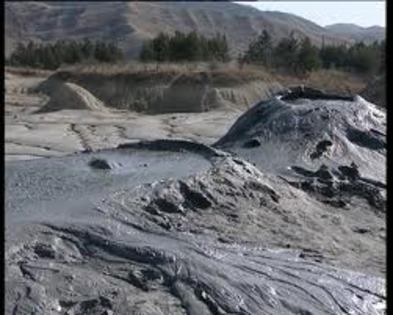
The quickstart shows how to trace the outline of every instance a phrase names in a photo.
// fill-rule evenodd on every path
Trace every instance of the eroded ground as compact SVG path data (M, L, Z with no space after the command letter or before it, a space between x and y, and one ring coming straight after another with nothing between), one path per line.
M194 140L208 144L215 142L229 127L240 114L240 110L213 111L200 113L145 115L127 111L111 110L104 112L84 110L65 110L48 113L34 113L48 102L49 97L42 93L33 92L34 88L46 80L47 76L28 76L6 73L6 97L5 112L6 116L5 143L6 160L27 159L41 157L61 156L83 150L94 150L103 148L114 147L121 143L132 141L171 138Z

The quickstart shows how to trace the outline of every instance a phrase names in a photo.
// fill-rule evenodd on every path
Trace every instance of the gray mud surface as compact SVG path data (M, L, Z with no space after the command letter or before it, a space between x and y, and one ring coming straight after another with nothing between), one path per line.
M5 314L144 314L148 315L169 314L386 314L385 271L385 184L384 174L385 148L374 144L384 142L383 118L370 118L371 114L383 115L369 103L348 101L348 106L338 106L344 100L303 100L297 105L275 99L272 104L256 105L250 112L263 108L262 116L244 114L217 146L237 156L194 142L166 140L123 145L116 149L82 153L63 157L6 163L6 245ZM303 143L306 153L297 142L292 155L276 155L276 160L267 164L269 141L280 141L285 151L291 148L287 142L294 142L292 119L299 110L305 118L316 104L338 112L337 116L346 118L330 125L322 125L315 114L305 120L312 126L317 118L319 124L312 139ZM375 143L366 137L346 136L350 127L377 139ZM287 123L276 130L270 124L274 117ZM243 145L253 139L252 145ZM267 125L271 133L267 136Z
M307 89L298 89L257 104L238 119L225 136L215 143L216 147L240 156L264 171L285 178L292 184L339 206L344 206L353 196L365 199L367 203L383 211L385 207L386 162L386 112L358 96L350 97L327 95L319 90Z
M70 204L85 204L89 200L95 200L107 193L115 191L123 186L131 188L144 183L172 177L177 178L190 175L194 172L206 170L210 166L210 162L202 156L193 153L183 154L162 151L152 154L145 150L132 151L124 149L119 151L113 150L104 150L98 153L90 154L77 154L61 158L42 159L20 162L7 162L6 173L7 182L6 189L6 208L11 210L6 212L6 220L26 220L25 214L28 215L28 221L33 216L40 218L44 217L48 220L53 220L70 218ZM110 171L97 169L88 164L94 159L103 159L109 162ZM79 218L84 210L76 209L77 213L75 217Z

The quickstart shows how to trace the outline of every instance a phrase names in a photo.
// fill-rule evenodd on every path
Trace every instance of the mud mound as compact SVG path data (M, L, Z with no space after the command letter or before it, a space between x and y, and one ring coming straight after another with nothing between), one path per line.
M368 84L366 88L361 92L361 96L368 100L369 101L374 103L379 106L386 107L386 76L382 76L377 78Z
M216 143L216 147L236 153L255 163L259 167L265 171L282 174L292 173L289 169L293 166L298 166L315 171L324 164L330 168L336 168L341 165L349 165L353 162L359 167L359 171L365 176L381 182L385 182L386 138L386 114L375 106L358 96L352 97L344 97L326 94L320 91L309 89L299 88L277 96L268 101L259 103L240 117L224 137Z
M117 149L73 155L63 158L9 163L6 168L6 297L6 313L103 314L245 314L381 314L385 311L386 297L383 278L331 267L327 263L376 274L384 263L384 252L379 229L384 226L383 212L375 216L370 205L362 202L354 214L320 202L283 180L260 171L251 164L210 147L190 142L167 140L124 145ZM123 168L97 172L88 166L93 158L105 159L109 164L121 164ZM357 178L357 171L342 169L343 176Z
M68 109L90 110L97 111L106 111L105 105L88 91L81 87L75 84L67 82L63 82L56 80L49 80L49 82L46 82L40 86L40 90L41 90L50 96L49 102L35 113L44 113Z
M386 211L386 114L374 105L357 96L352 97L326 94L321 91L300 87L281 94L269 101L260 103L241 116L225 136L218 141L214 146L233 153L251 162L264 172L278 176L294 187L305 192L320 202L344 210L356 209L362 204L368 204L372 212L377 216Z

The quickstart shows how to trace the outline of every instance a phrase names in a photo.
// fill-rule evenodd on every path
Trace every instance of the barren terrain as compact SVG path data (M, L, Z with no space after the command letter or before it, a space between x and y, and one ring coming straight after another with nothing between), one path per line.
M191 87L207 76L198 71L186 75L172 74L168 81L163 80L162 93L141 88L130 87L117 75L94 71L69 70L56 73L26 70L6 69L6 160L5 214L6 314L22 315L36 313L66 315L143 314L148 315L181 314L194 315L241 314L328 314L383 315L386 311L385 273L386 207L386 111L358 96L328 94L308 87L284 88L291 79L281 77L281 81L236 75L241 81L222 80L223 76L210 72L202 93L196 93ZM307 82L324 82L328 91L339 84L320 73L309 77ZM153 94L157 96L157 105L141 109L135 106ZM360 89L361 82L348 78L346 87ZM161 114L171 104L162 100L175 102L171 110L183 111ZM282 85L283 91L274 95L274 89ZM189 92L175 98L184 89ZM207 97L213 90L215 97ZM324 73L336 77L340 74Z
M98 63L90 59L76 65L63 65L55 71L6 67L5 72L5 314L20 315L42 314L59 315L301 315L386 315L386 119L385 76L368 81L366 76L333 69L313 71L303 75L290 75L288 69L273 69L254 64L243 64L235 60L262 30L267 30L275 42L293 33L298 37L308 36L313 44L349 44L359 39L370 41L384 38L384 27L362 28L348 23L323 27L292 14L264 11L230 2L43 2L8 2L5 7L5 52L8 57L19 42L49 43L59 39L116 41L127 57L119 63ZM195 31L208 37L221 33L227 36L232 62L142 63L135 60L143 43L160 32L171 33Z
M42 93L32 91L48 78L49 74L27 76L16 73L6 73L6 95L5 112L6 116L5 141L6 160L59 156L83 150L94 150L103 148L114 147L121 143L140 140L149 140L163 138L177 138L194 140L209 144L217 140L231 125L241 112L241 109L221 110L199 113L173 113L157 115L150 115L140 114L126 110L117 110L109 107L106 112L87 110L63 110L46 113L35 113L49 101L50 97Z
M58 74L46 71L7 68L5 75L6 96L5 101L5 147L7 160L41 157L60 156L79 151L115 147L122 142L171 138L194 140L207 144L211 144L224 134L242 112L260 100L266 99L286 86L302 84L335 92L346 93L356 93L365 88L365 82L357 78L349 78L343 73L331 71L322 71L304 79L268 74L252 68L241 71L231 66L223 65L211 73L207 83L202 78L207 66L185 65L184 67L167 65L155 72L155 65L130 64L129 68L117 66L101 68L96 66L66 69ZM145 110L150 110L147 116Z

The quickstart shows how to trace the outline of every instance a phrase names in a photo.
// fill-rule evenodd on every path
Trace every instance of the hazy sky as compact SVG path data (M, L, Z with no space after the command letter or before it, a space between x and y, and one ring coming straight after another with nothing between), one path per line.
M238 2L236 3L251 5L262 10L273 11L278 11L292 13L312 21L322 26L337 23L351 23L366 27L375 25L386 26L385 9L385 1L302 1L262 1L258 2Z

